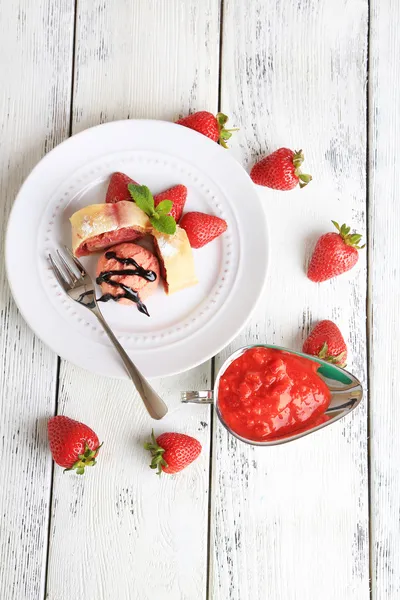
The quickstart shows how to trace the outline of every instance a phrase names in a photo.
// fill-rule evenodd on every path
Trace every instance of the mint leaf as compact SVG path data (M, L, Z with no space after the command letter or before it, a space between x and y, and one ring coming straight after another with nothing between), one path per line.
M162 200L156 207L155 209L157 213L161 215L161 214L166 215L170 212L173 206L173 202L170 200Z
M146 186L141 186L132 184L128 184L128 190L133 199L139 208L149 216L154 215L154 199L148 187Z
M176 223L173 217L166 215L157 215L158 219L154 217L150 217L150 221L153 227L158 231L165 234L170 235L174 234L176 231Z

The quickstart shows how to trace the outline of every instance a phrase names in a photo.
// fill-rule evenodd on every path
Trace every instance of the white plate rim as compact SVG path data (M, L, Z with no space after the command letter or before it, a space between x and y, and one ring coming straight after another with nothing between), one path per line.
M255 187L250 178L243 168L228 151L222 148L204 136L192 130L169 122L143 119L131 120L115 121L89 128L67 139L53 149L39 161L25 180L17 196L11 211L8 222L5 243L5 260L7 277L13 297L24 319L39 338L62 358L97 373L118 378L127 378L122 368L116 372L105 373L93 359L87 360L85 364L75 358L73 352L67 349L63 343L49 342L49 336L44 333L26 309L27 303L20 301L19 292L16 288L12 267L13 261L11 255L13 243L13 232L16 226L15 221L27 190L34 179L56 156L67 150L85 137L96 135L99 130L106 135L107 130L111 131L122 127L133 128L140 123L140 127L166 127L175 132L178 127L180 137L185 137L191 142L206 148L207 153L220 154L240 176L252 189L252 209L257 214L257 226L263 234L258 241L262 248L260 271L252 299L247 302L247 316L242 316L237 324L231 326L228 334L217 340L210 341L206 352L191 359L187 357L185 364L173 369L160 370L155 374L148 374L149 377L156 377L174 375L193 368L217 355L223 348L232 342L248 321L264 289L269 259L269 241L268 230L265 213ZM51 195L51 190L48 191L48 200Z

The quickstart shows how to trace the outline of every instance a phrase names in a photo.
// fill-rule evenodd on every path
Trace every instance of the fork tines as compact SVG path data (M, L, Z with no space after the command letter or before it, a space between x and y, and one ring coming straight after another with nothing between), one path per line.
M75 286L78 281L86 275L86 272L83 266L79 261L65 245L63 249L67 252L68 256L71 260L66 259L64 255L57 249L56 252L58 258L57 262L51 254L47 255L54 273L59 283L65 291Z

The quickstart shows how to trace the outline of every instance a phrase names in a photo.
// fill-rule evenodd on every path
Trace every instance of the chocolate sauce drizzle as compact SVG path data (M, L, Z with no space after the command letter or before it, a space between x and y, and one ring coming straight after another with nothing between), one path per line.
M122 298L125 298L135 303L136 303L138 310L145 315L150 316L146 307L141 301L137 291L123 284L111 279L114 276L138 276L150 282L155 281L157 277L156 273L150 270L147 270L142 267L132 258L125 258L119 257L113 250L105 253L106 260L114 259L121 264L126 265L133 266L133 269L111 270L103 272L97 277L96 282L99 286L103 283L120 288L123 293L115 295L108 293L101 296L98 301L106 302L110 300L117 301Z

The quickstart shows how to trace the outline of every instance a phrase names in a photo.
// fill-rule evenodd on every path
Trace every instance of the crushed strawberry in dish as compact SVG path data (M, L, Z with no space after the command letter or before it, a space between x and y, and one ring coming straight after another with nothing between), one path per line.
M218 409L222 419L231 430L249 441L261 441L276 438L291 432L315 425L323 420L325 411L330 401L330 390L317 372L319 364L314 361L280 350L263 347L256 347L250 349L233 361L220 378L218 393Z

